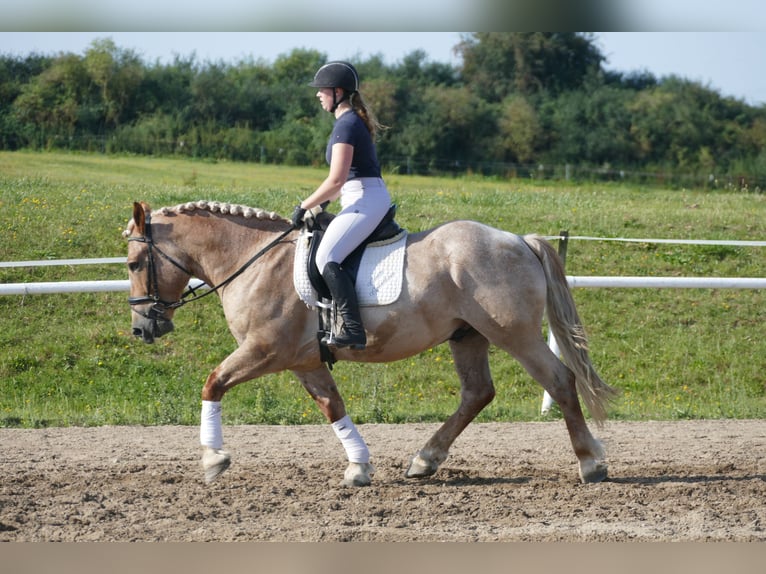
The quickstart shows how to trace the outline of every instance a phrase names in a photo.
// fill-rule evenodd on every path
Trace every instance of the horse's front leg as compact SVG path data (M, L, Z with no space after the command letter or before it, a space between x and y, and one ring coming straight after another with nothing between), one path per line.
M202 465L206 482L211 482L223 473L231 465L231 454L223 449L223 441L221 407L221 400L207 400L203 398L202 402L200 432L200 441L202 448Z
M295 371L296 376L313 399L332 427L334 432L345 450L349 462L340 485L347 486L370 486L374 468L370 462L370 455L369 450L353 422L346 412L343 400L339 393L335 382L326 366L309 372L301 372Z
M211 482L221 475L231 464L231 455L223 449L222 408L221 401L226 391L229 387L220 375L221 367L220 366L210 374L202 390L202 401L200 427L200 443L202 447L202 465L206 482Z
M201 393L202 402L200 428L200 443L202 447L202 465L206 482L211 482L221 475L231 465L231 455L223 449L222 407L222 398L227 391L238 384L256 378L264 373L276 370L270 355L265 355L261 361L254 360L255 354L251 348L240 347L227 357L208 377Z

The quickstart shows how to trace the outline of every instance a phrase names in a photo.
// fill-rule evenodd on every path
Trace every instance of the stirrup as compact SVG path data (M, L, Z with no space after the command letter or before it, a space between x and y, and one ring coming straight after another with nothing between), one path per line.
M348 348L352 350L364 350L366 347L366 338L362 341L355 337L343 336L343 332L338 336L330 331L322 338L321 342L328 346L332 346L336 348Z

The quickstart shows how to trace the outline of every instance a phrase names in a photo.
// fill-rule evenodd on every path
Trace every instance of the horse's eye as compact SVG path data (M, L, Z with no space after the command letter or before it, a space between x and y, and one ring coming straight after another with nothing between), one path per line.
M136 272L140 270L142 266L140 262L134 261L130 261L132 262L128 262L128 267L131 272Z

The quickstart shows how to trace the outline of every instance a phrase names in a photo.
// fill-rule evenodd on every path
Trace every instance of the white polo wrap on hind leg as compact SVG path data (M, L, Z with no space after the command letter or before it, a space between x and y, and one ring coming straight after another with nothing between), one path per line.
M200 432L200 441L202 446L207 446L216 449L221 449L223 445L222 426L222 410L220 401L208 401L202 400Z
M332 423L332 427L346 452L349 462L358 463L368 463L370 457L368 448L351 419L348 415L341 419Z

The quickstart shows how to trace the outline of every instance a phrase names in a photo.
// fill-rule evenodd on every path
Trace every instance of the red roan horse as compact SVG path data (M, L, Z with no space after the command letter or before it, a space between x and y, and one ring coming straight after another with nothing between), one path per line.
M558 254L548 242L534 234L522 237L472 221L456 221L407 236L401 294L394 303L361 309L368 342L365 351L338 349L333 352L337 361L390 362L408 357L448 341L462 389L459 407L414 456L406 472L407 477L428 477L436 472L457 436L495 396L487 352L492 344L512 355L560 406L579 465L582 482L599 482L608 476L602 447L589 431L579 403L578 392L597 424L605 419L605 407L615 391L600 379L589 358L587 342ZM222 449L221 399L229 388L263 375L291 369L336 431L350 460L342 484L361 486L370 484L372 469L366 445L351 421L317 342L317 312L300 300L293 283L294 254L299 233L288 220L269 212L240 206L201 201L153 211L145 203L134 203L133 218L126 230L133 333L148 343L172 330L173 311L187 301L183 293L191 276L204 280L217 293L238 348L211 372L202 390L201 440L206 481L213 480L229 467L231 456ZM542 337L542 319L546 308L549 325L559 345L564 363L549 348Z

